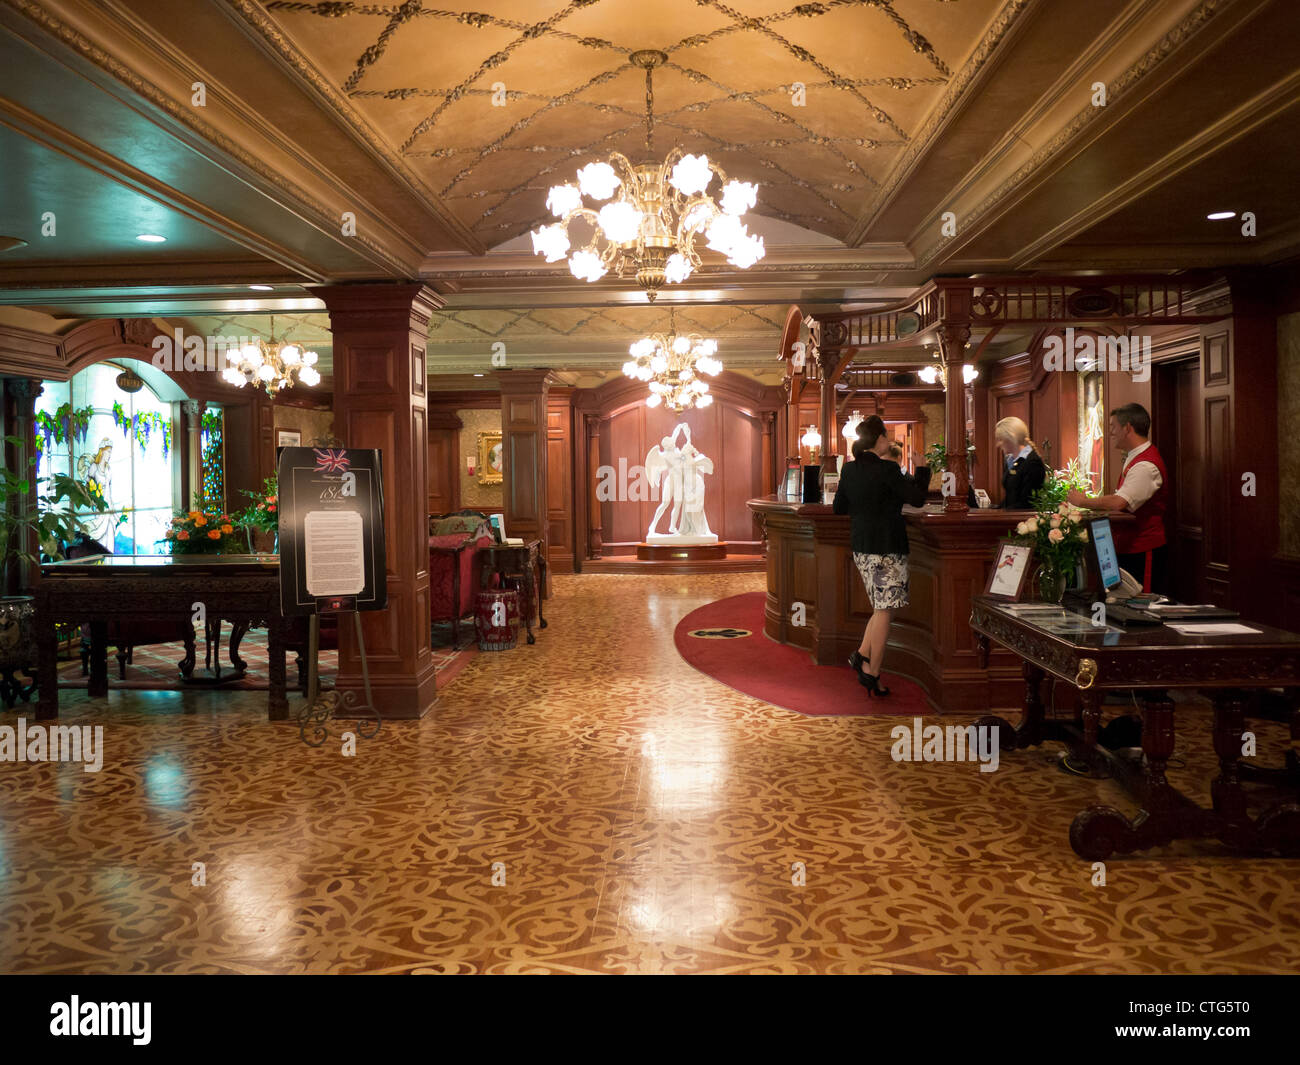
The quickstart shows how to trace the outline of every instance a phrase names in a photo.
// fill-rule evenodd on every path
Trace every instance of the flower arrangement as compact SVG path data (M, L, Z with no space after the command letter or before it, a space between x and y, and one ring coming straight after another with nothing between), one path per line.
M1013 534L1007 536L1011 542L1032 548L1041 565L1038 574L1040 594L1045 601L1059 602L1064 592L1066 580L1074 574L1090 537L1083 521L1084 511L1063 502L1052 509L1044 509L1017 525Z
M185 514L174 517L164 537L172 554L204 553L211 554L237 553L242 545L236 539L234 526L230 514L192 510Z
M238 527L264 532L274 532L278 530L278 488L277 477L273 475L265 480L261 489L257 491L243 490L243 494L249 498L249 504L235 515L234 522Z
M1094 491L1093 481L1089 474L1084 471L1077 459L1071 459L1063 470L1048 470L1044 484L1031 496L1031 507L1040 512L1057 510L1066 500L1068 492L1075 490L1090 494Z

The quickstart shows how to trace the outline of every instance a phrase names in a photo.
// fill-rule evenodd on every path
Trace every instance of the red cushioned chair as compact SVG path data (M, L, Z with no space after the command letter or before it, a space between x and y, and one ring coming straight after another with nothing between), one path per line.
M479 581L482 549L493 543L487 516L473 510L463 510L454 513L430 517L428 542L430 565L430 621L452 621L454 642L459 643L459 627L461 619L472 613Z

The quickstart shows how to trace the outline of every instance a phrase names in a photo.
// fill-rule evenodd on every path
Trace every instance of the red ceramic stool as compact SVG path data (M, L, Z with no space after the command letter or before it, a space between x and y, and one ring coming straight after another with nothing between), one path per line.
M497 589L478 591L476 602L476 623L479 650L484 651L502 651L516 647L519 621L519 597L517 591Z

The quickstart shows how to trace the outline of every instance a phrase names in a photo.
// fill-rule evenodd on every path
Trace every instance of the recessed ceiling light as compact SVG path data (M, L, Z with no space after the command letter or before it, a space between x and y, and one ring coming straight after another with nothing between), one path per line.
M144 233L137 235L135 239L138 241L148 243L161 243L165 242L167 238L161 235Z
M1207 220L1222 220L1231 219L1236 217L1236 211L1219 211L1207 215Z
M474 373L473 376L476 377L481 377L486 376L482 373Z
M264 291L272 291L272 285L258 284L252 284L248 286L251 290Z

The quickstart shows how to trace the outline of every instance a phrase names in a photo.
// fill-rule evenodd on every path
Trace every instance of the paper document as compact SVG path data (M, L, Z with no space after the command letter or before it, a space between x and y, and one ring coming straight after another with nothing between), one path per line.
M1237 623L1211 622L1167 622L1166 626L1184 635L1213 635L1258 634L1261 630Z
M362 515L353 511L312 511L304 518L305 564L305 582L308 592L315 597L355 595L364 590L364 544Z

